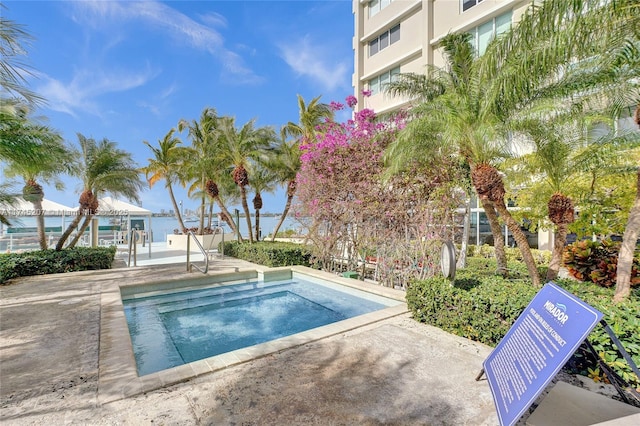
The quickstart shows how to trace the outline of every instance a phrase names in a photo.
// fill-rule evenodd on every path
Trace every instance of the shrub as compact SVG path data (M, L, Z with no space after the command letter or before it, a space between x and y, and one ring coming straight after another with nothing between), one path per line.
M467 246L467 256L472 257L495 258L495 247L485 244L480 246L476 245L471 245ZM548 265L551 259L551 252L547 250L530 249L535 261L539 265ZM505 247L505 254L507 258L507 261L523 261L521 251L516 247Z
M100 247L96 248L76 247L59 251L52 250L34 251L22 253L0 254L0 285L10 279L22 276L38 275L86 270L109 269L113 262L117 247Z
M567 246L563 255L563 261L569 272L573 277L581 281L593 282L600 286L607 287L615 286L616 280L617 264L617 260L620 247L620 243L609 240L597 241L586 240L577 242ZM640 251L636 250L632 267L631 280L631 286L636 286L640 285Z
M293 243L283 242L269 242L265 241L252 243L240 243L236 241L227 241L219 245L218 250L220 251L224 250L224 254L251 262L271 267L298 265L310 266L311 252L307 246Z
M446 279L438 277L412 282L407 291L406 298L414 319L440 328L451 333L493 346L499 342L538 291L527 279L506 279L495 275L496 260L470 258L467 268L459 271L453 285ZM572 280L558 280L556 283L603 313L605 321L610 325L636 363L640 365L640 319L637 314L640 303L640 291L635 289L628 301L620 304L612 305L613 290L592 284L578 283ZM617 351L602 327L597 326L588 338L605 361L622 377L633 385L638 386L640 382L633 374L630 368ZM518 270L519 267L510 264L508 268Z

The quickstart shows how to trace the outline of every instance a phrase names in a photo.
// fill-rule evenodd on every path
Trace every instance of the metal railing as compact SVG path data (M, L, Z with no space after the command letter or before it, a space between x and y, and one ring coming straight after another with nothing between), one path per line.
M208 273L209 263L209 257L207 252L202 245L198 239L193 231L189 231L187 241L187 258L186 263L188 272L191 272L194 267L204 274ZM192 237L196 244L203 255L205 264L203 269L197 265L190 263L190 241Z
M131 262L132 252L133 254L134 263L133 266L137 266L137 251L136 247L137 245L135 240L137 235L135 229L133 229L129 231L128 245L128 261L127 263L130 268L131 266Z

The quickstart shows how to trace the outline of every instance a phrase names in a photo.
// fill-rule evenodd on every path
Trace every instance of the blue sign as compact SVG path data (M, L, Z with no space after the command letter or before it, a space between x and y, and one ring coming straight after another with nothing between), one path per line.
M603 314L549 281L536 295L500 342L484 362L483 367L488 380L501 425L513 425L524 413L586 338L591 331L600 320Z

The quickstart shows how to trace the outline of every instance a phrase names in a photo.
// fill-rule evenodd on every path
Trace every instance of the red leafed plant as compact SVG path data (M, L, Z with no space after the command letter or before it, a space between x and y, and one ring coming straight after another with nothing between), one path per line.
M620 243L609 240L597 241L584 240L586 241L579 241L566 247L563 257L563 261L569 272L573 277L581 281L593 282L604 287L611 287L616 285L616 274L618 254L620 247ZM631 281L631 287L640 285L640 251L636 251L632 268Z

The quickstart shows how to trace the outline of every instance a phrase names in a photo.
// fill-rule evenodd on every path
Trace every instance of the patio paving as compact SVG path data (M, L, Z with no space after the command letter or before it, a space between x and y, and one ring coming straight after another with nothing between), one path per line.
M194 372L193 377L130 392L114 396L105 375L104 353L114 347L106 313L117 309L109 295L119 283L161 280L173 275L196 276L185 272L184 265L151 266L21 278L0 289L0 420L7 425L38 424L143 424L344 425L425 425L492 425L498 423L487 380L474 380L491 348L414 321L405 313L295 346L222 368ZM258 266L227 258L212 262L211 275ZM130 355L125 351L116 355L124 357L122 375L131 363Z

